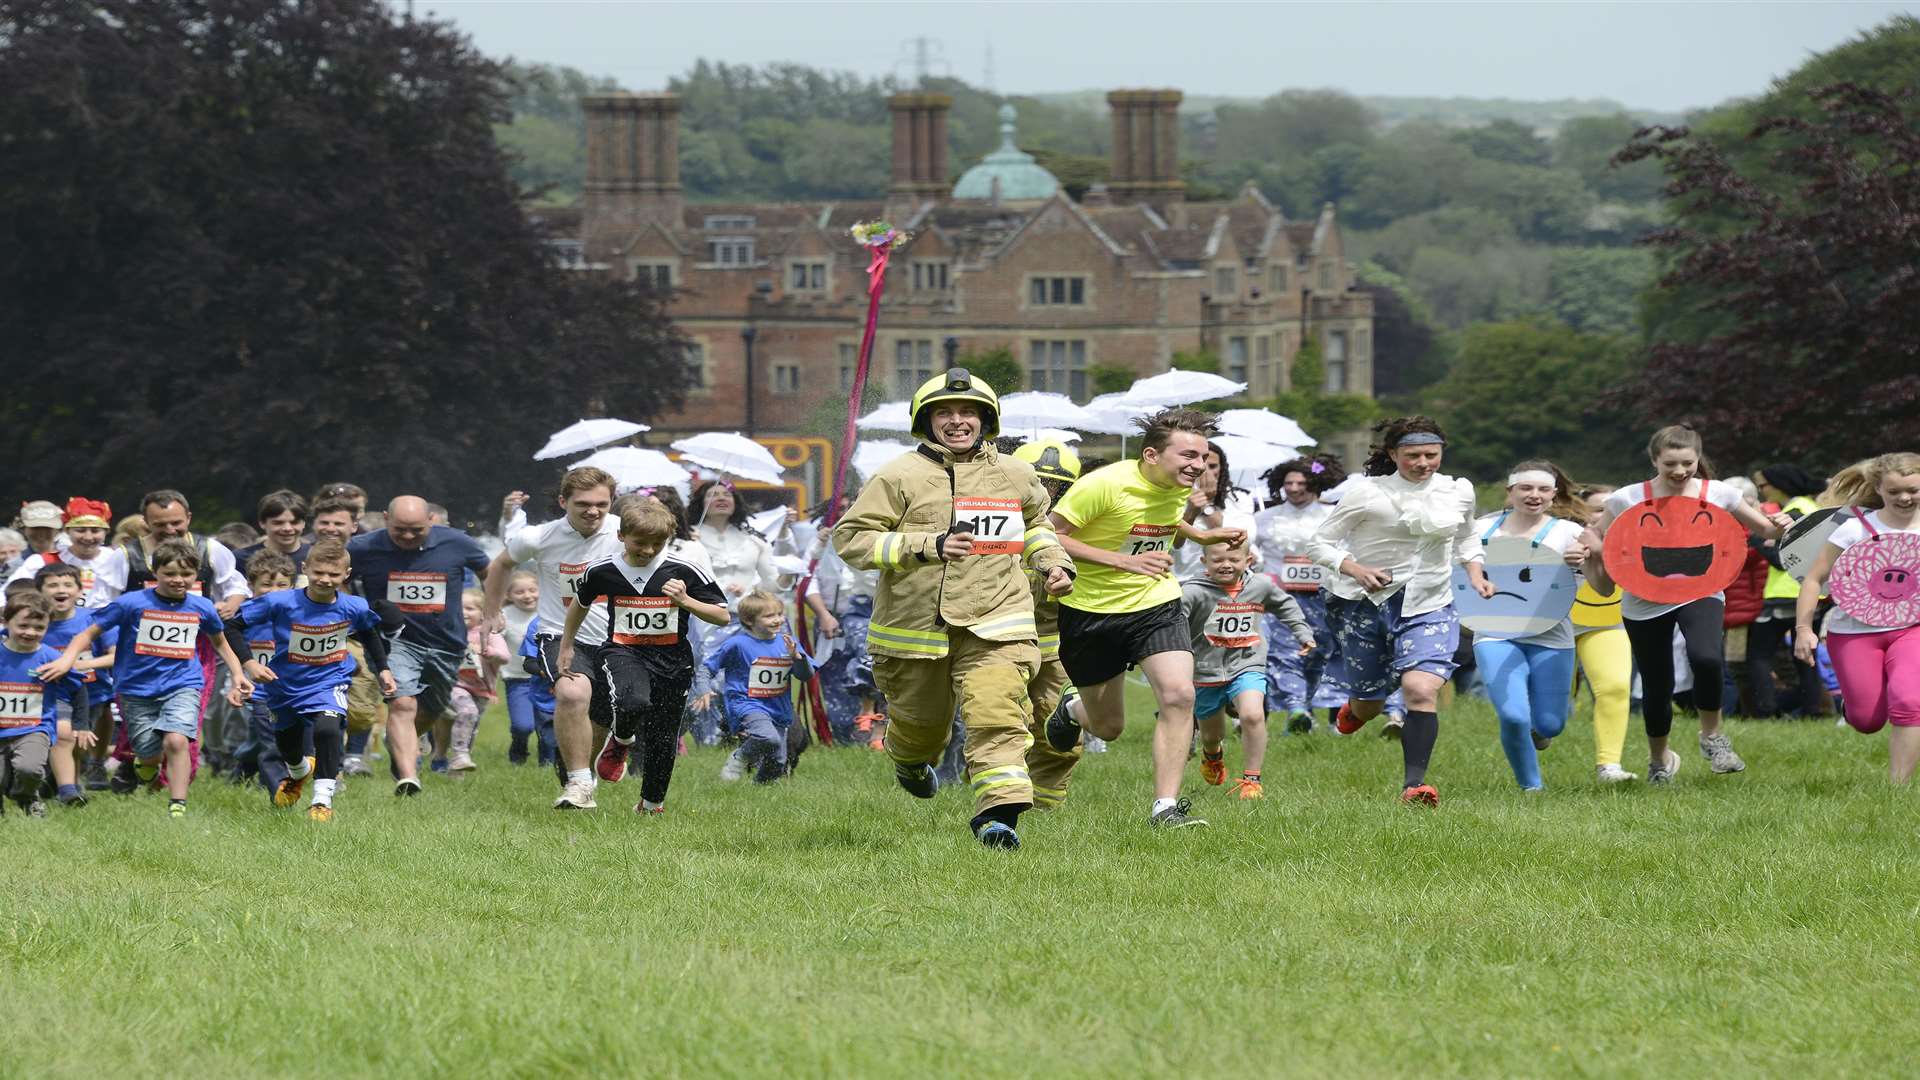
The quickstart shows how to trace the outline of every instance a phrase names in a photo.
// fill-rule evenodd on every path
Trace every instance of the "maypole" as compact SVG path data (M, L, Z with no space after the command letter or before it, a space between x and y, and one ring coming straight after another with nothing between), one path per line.
M877 221L858 223L851 228L852 237L870 252L867 269L869 302L828 506L822 521L822 531L830 530L841 516L847 469L853 455L857 435L856 423L863 400L877 328L880 304L891 254L910 241L911 235L886 223ZM832 740L817 673L808 682L806 703L813 713L815 733L823 745L830 745ZM802 641L811 642L812 636L807 626L804 598L817 568L818 555L811 559L797 592L796 617Z

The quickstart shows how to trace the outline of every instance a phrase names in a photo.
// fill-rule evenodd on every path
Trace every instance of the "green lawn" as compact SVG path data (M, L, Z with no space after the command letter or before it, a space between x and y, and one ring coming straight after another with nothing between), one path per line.
M1084 764L1065 810L1026 818L1021 853L986 852L969 839L962 791L922 804L896 790L879 754L812 750L795 779L770 790L718 782L719 750L683 758L663 819L636 817L637 781L602 789L596 814L551 812L551 774L505 764L500 716L488 718L477 775L429 781L423 798L398 803L382 781L352 781L324 827L218 782L197 784L187 820L168 821L161 797L108 798L36 823L13 811L2 821L9 897L0 950L0 1077L271 1076L1073 1075L1853 1075L1911 1073L1920 886L1913 793L1886 786L1884 743L1816 722L1735 725L1748 773L1711 777L1682 722L1687 762L1671 789L1595 788L1585 718L1546 755L1548 792L1524 797L1513 788L1485 706L1461 705L1445 718L1434 778L1445 800L1437 813L1397 806L1398 748L1372 736L1275 739L1264 803L1230 803L1218 789L1193 791L1212 829L1149 833L1143 728ZM1626 766L1644 771L1644 742L1634 735Z

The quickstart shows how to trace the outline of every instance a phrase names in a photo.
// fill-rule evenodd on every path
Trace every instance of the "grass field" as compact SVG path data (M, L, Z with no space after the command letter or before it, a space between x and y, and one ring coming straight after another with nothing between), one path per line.
M664 818L636 817L637 781L601 789L598 813L554 813L550 772L506 766L498 714L484 728L480 772L464 780L430 779L424 797L399 803L383 781L352 781L324 827L218 782L196 785L188 819L168 821L161 797L110 798L38 823L11 811L1 823L9 892L0 956L0 1077L636 1076L1629 1075L1911 1075L1920 887L1914 792L1887 787L1884 743L1817 723L1735 724L1747 774L1711 777L1685 732L1686 764L1671 789L1596 788L1584 718L1546 755L1547 793L1515 792L1484 705L1460 704L1445 719L1434 775L1445 801L1437 813L1396 806L1398 747L1371 736L1275 739L1264 803L1231 803L1218 788L1193 792L1212 828L1161 836L1144 827L1147 763L1140 729L1084 764L1064 810L1025 818L1023 852L989 853L970 841L962 791L921 804L895 789L879 754L812 750L794 779L770 790L718 782L718 749L683 758ZM1634 736L1626 765L1644 771L1644 742Z

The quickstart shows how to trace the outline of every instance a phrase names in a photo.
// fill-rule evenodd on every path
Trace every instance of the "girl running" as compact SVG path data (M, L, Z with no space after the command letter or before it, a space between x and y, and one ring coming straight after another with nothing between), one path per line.
M1537 756L1564 728L1570 709L1576 643L1570 614L1549 630L1530 636L1500 639L1479 635L1473 644L1476 662L1499 720L1499 738L1517 782L1524 792L1544 788ZM1573 494L1569 480L1557 466L1542 459L1518 463L1508 476L1507 509L1476 522L1482 545L1498 537L1514 537L1560 553L1565 563L1578 571L1586 566L1590 550L1584 541L1587 510Z
M1629 715L1633 670L1631 647L1621 620L1622 592L1606 575L1603 561L1590 557L1576 595L1572 620L1579 673L1585 678L1593 694L1596 779L1604 785L1639 779L1620 765ZM1604 498L1615 489L1609 485L1587 485L1578 492L1591 522L1604 514ZM1590 537L1589 547L1598 551L1597 537Z
M1365 464L1366 481L1352 486L1314 535L1309 546L1314 561L1330 571L1328 611L1347 666L1352 699L1340 709L1335 728L1350 735L1380 713L1396 686L1403 692L1407 711L1401 742L1404 768L1402 803L1437 807L1439 793L1425 779L1438 733L1438 693L1454 673L1459 631L1451 600L1451 565L1463 564L1474 589L1486 598L1494 592L1480 564L1480 540L1473 524L1474 492L1470 481L1439 473L1446 439L1439 425L1425 415L1388 419L1374 426L1379 438Z
M1312 709L1338 707L1345 699L1337 642L1328 620L1326 596L1322 589L1328 572L1313 561L1308 552L1310 538L1333 510L1320 496L1346 479L1344 468L1330 455L1319 454L1285 462L1266 473L1271 499L1269 507L1255 515L1254 533L1263 571L1292 596L1300 606L1316 643L1314 649L1302 657L1298 644L1278 617L1266 615L1268 692L1267 710L1287 714L1286 731L1303 735L1313 730Z
M1623 622L1642 684L1642 711L1649 744L1648 783L1669 783L1682 760L1668 745L1671 728L1675 671L1673 637L1676 626L1683 638L1694 685L1694 701L1700 720L1699 748L1715 774L1739 772L1746 767L1722 729L1724 593L1679 604L1656 603L1626 591L1622 607ZM1648 452L1656 474L1651 480L1618 489L1607 496L1597 534L1603 538L1616 520L1641 503L1668 496L1702 499L1724 510L1748 530L1766 538L1776 538L1788 520L1784 515L1764 516L1731 487L1706 477L1701 437L1690 425L1672 425L1658 430L1649 441Z
M1889 776L1896 785L1909 782L1920 759L1920 624L1872 626L1836 607L1827 624L1827 648L1840 685L1846 722L1863 734L1872 734L1891 722ZM1813 618L1835 561L1847 549L1873 536L1920 532L1920 453L1891 453L1852 466L1835 476L1827 491L1839 505L1851 505L1847 519L1830 534L1801 585L1796 609L1795 656L1803 664L1813 664L1819 641Z

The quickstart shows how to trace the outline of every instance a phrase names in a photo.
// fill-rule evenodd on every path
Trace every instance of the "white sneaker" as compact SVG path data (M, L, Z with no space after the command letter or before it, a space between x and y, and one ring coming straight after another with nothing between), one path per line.
M553 805L555 810L589 810L598 808L594 798L594 785L591 780L568 780L564 789Z
M474 770L477 766L468 752L456 752L449 758L448 767L448 772L461 772Z
M1637 775L1627 771L1617 764L1604 764L1596 767L1596 778L1599 783L1610 784L1632 781L1638 779Z
M1649 784L1669 784L1682 765L1682 760L1677 752L1669 748L1666 752L1662 761L1650 762L1647 780Z
M719 771L719 777L722 781L733 782L743 779L746 772L746 764L743 758L741 749L735 749L728 757Z
M1084 753L1104 753L1108 751L1108 745L1106 741L1087 733L1084 737L1082 747Z

